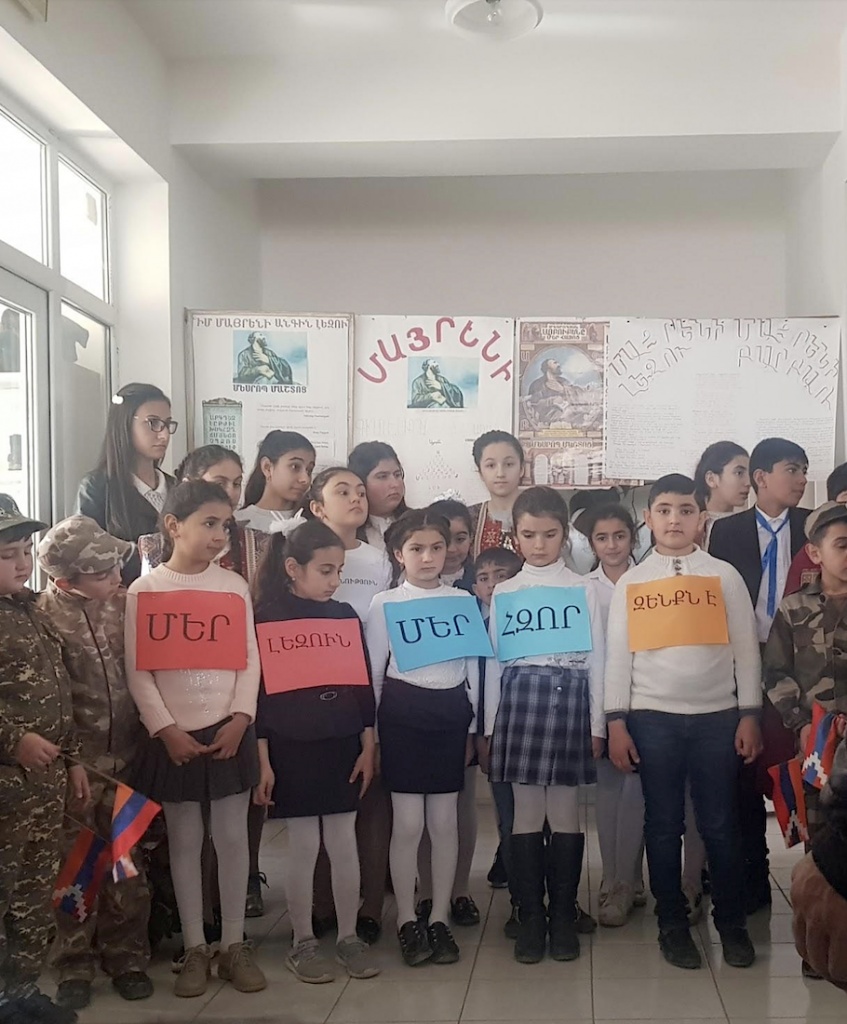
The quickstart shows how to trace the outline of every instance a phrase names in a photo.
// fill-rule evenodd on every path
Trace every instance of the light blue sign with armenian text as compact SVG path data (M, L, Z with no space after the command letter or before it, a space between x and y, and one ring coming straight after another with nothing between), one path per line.
M491 657L494 653L476 600L458 597L427 598L385 603L384 609L388 634L398 669L404 672L430 665L467 657Z
M542 655L587 652L593 650L591 626L585 587L533 587L495 595L497 635L496 639L497 659L502 662Z

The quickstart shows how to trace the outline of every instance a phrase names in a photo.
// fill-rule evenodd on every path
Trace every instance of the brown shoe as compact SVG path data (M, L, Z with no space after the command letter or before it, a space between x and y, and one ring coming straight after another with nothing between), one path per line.
M245 992L257 992L266 988L267 982L263 973L255 961L255 952L252 942L244 941L240 943L232 944L226 952L221 952L218 965L218 977L222 980L231 982L238 991Z
M208 945L204 944L187 949L183 965L174 985L174 994L178 997L192 998L205 994L211 975L212 952Z

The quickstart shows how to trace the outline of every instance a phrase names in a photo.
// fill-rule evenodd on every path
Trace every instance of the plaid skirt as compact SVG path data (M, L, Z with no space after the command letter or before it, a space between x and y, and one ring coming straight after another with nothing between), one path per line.
M592 754L590 719L589 676L587 669L518 665L505 667L501 682L501 698L491 742L490 781L546 786L555 785L575 786L596 782L596 769Z

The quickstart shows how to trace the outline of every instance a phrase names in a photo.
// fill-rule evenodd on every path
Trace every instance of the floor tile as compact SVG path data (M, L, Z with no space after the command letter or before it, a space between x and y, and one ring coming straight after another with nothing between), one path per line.
M586 940L582 942L582 955L575 961L564 963L555 961L547 957L540 963L528 965L519 963L515 960L513 944L508 942L504 938L499 945L481 945L477 953L473 971L473 980L502 980L531 981L541 979L557 980L564 984L574 977L590 977L592 963L590 942Z
M461 1021L566 1021L590 1019L592 1015L591 981L584 975L575 977L572 982L565 981L563 971L563 978L554 980L547 978L532 981L474 979L470 985ZM562 963L563 968L570 966Z
M749 968L743 970L744 977L776 977L799 978L801 974L801 959L792 943L773 943L758 946L756 962ZM739 970L727 965L723 960L720 945L711 944L706 947L710 955L712 971L720 979L732 979L739 977ZM847 996L845 996L845 1010L847 1010Z
M824 982L818 981L808 981L801 978L765 977L751 977L745 972L740 972L743 976L730 978L721 976L717 981L727 1014L731 1017L752 1017L764 1014L765 1018L806 1018L812 1024L819 1024L821 1017L841 1015L842 1021L847 1017L847 994Z
M399 1024L406 1022L458 1022L467 989L465 982L440 982L436 980L418 981L413 968L408 968L409 974L417 980L403 982L370 983L366 981L349 983L329 1018L329 1024L376 1024L380 1022Z
M760 912L748 919L747 925L750 936L755 946L759 947L766 944L793 943L792 914L771 914L767 912ZM720 943L720 937L710 917L709 920L701 922L699 929L702 935L707 936L706 941L714 943Z
M717 989L708 969L698 972L687 972L687 976L679 978L594 979L594 1013L597 1020L639 1020L710 1019L722 1019L724 1012Z
M594 980L613 979L637 979L660 978L680 979L680 969L672 966L663 957L657 944L633 943L596 943L592 952L592 966Z

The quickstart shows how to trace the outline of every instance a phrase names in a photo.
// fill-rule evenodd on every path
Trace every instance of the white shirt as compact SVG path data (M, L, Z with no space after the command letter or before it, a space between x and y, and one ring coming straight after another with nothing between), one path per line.
M371 663L373 685L376 702L378 708L386 675L424 688L435 689L448 689L458 686L467 680L469 687L468 696L474 712L474 719L468 731L474 732L479 689L479 666L477 657L456 659L403 672L399 671L389 639L384 610L385 604L409 600L449 597L477 601L471 594L442 584L434 589L419 588L405 581L398 588L375 595L368 612L365 629L367 646Z
M235 520L243 524L248 528L264 533L276 532L279 528L278 524L293 518L295 510L271 510L263 509L254 504L238 510L234 513Z
M132 480L135 488L151 505L157 512L161 513L163 509L168 492L167 482L164 474L156 470L157 484L156 488L151 488L137 476L133 473Z
M734 567L696 548L691 555L675 558L654 553L621 577L614 591L609 614L605 674L605 709L607 713L635 710L653 710L686 715L710 713L737 707L744 709L760 708L762 699L761 666L753 612L746 586ZM628 584L668 578L677 575L710 576L720 577L727 619L729 644L675 646L634 653L630 651L626 593Z
M711 534L714 523L719 520L723 519L735 514L735 510L728 512L707 511L707 516L704 531L704 540L703 549L708 551Z
M778 608L783 596L791 563L791 547L790 524L786 524L777 535L778 546L777 557L776 592L774 611ZM767 642L774 616L768 616L767 605L769 575L766 568L763 572L755 608L756 627L759 643ZM764 558L765 552L773 536L759 524L757 516L756 522L759 541L760 555ZM772 518L768 516L757 507L756 511L768 522L775 532L788 518L789 512L788 508L778 517Z
M610 580L601 564L586 575L585 579L592 582L588 584L596 593L601 613L604 635L607 628L609 611L616 584ZM631 557L627 569L631 568L636 564Z
M503 665L533 665L547 667L587 667L589 674L590 716L592 736L606 737L605 719L603 707L603 685L605 650L601 611L595 587L587 587L585 578L572 571L560 560L548 566L537 567L526 564L514 577L497 585L493 592L488 629L496 652L496 607L498 595L534 587L585 587L592 634L592 652L584 652L538 655L502 663L496 657L486 661L485 736L492 735L500 698Z
M365 620L373 598L377 594L388 589L391 582L391 569L387 554L383 551L361 542L357 548L345 551L344 565L341 574L342 583L332 599L348 603L353 607L360 619Z
M383 517L374 515L370 515L365 527L366 542L370 545L381 550L385 550L385 544L384 537L385 533L394 520L390 517Z

